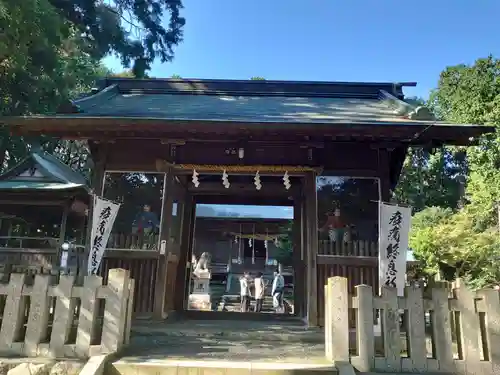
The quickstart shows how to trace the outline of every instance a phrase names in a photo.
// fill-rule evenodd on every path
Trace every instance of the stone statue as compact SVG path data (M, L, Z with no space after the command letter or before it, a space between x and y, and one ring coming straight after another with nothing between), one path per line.
M193 263L194 267L194 269L193 273L196 277L201 278L209 278L211 277L211 273L209 268L210 264L211 257L209 253L208 252L204 252L196 263Z

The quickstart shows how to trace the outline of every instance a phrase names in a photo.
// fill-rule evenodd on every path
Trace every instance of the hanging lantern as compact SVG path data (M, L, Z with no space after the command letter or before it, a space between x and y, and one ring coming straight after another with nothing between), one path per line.
M198 186L199 188L200 183L198 178L199 174L195 169L193 169L192 180L193 185L197 188Z
M291 186L291 184L289 176L287 170L284 175L282 180L283 180L284 185L287 191L288 190L289 190Z

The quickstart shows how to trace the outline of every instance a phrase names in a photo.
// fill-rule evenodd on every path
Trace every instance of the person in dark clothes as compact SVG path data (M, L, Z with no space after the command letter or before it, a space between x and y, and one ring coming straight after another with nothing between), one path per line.
M149 247L154 246L154 237L155 233L159 230L160 221L155 213L151 211L151 206L146 203L143 207L143 211L139 213L135 218L132 224L132 232L137 235L141 236L144 242L142 248L146 249Z

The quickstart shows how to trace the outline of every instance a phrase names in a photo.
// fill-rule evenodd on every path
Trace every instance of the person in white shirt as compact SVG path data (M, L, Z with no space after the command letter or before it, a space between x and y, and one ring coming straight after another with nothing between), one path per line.
M258 313L262 311L263 301L265 289L265 285L264 281L263 274L262 272L258 272L257 276L254 280L255 296L255 307L254 311Z
M282 275L278 272L274 272L274 278L272 286L271 294L273 298L273 305L277 313L278 312L282 312L283 310L283 299L284 283L284 279Z
M244 275L240 278L240 311L243 312L248 312L248 311L250 304L250 298L249 273L244 271Z

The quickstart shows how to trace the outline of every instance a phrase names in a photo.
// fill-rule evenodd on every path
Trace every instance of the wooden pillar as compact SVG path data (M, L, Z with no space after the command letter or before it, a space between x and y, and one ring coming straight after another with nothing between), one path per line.
M190 265L191 255L191 239L193 226L194 206L193 197L188 192L183 207L182 217L179 261L175 285L174 308L177 311L181 311L184 309L184 305L186 294L186 290L190 287L185 283L189 274L188 269Z
M156 275L156 279L154 295L154 309L153 313L154 319L164 319L165 300L167 281L168 260L167 260L169 249L169 238L172 219L173 195L173 191L174 175L172 169L169 168L167 171L163 198L161 226L160 235L160 245L164 240L167 245L164 254L159 254Z
M389 153L387 149L378 149L378 169L379 185L380 197L379 197L382 201L389 202L391 198L390 179L390 168Z
M306 289L305 266L305 262L303 256L304 252L303 245L302 212L302 198L299 194L294 197L293 224L292 230L293 252L293 266L294 278L293 282L294 286L294 309L295 315L302 317L306 317L305 301L306 303Z
M306 236L305 251L305 255L307 267L307 295L308 299L307 306L307 318L309 326L318 326L318 297L317 262L318 238L318 222L317 205L316 182L316 172L308 172L304 179L305 216L304 220ZM323 286L321 290L323 293Z

